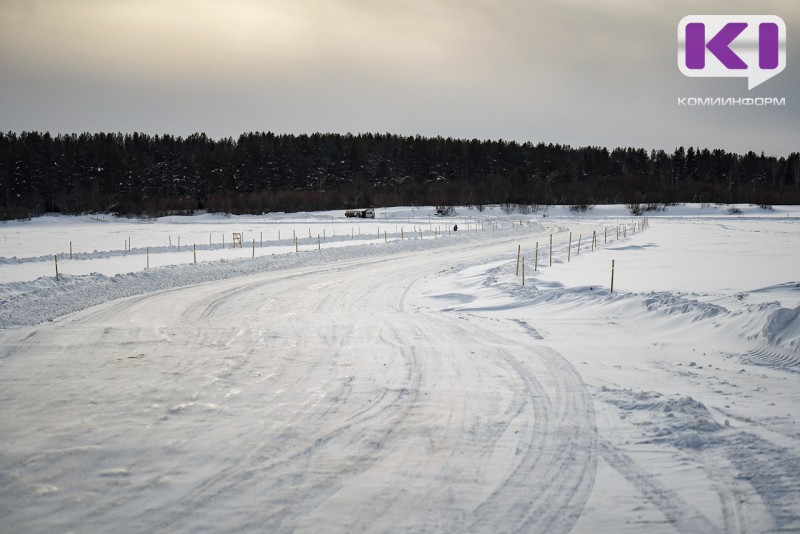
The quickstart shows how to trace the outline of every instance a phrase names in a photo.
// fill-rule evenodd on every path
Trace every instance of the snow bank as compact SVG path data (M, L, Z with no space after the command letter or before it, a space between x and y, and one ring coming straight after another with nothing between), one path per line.
M726 426L717 423L705 405L689 396L678 396L674 398L667 398L657 392L635 392L629 389L611 389L603 386L599 394L600 399L619 408L623 419L628 419L635 425L641 428L643 436L642 443L669 443L679 448L700 449L719 441L715 434Z
M780 307L774 310L769 314L762 330L764 335L771 344L779 344L789 339L789 344L797 348L797 342L800 335L800 306L794 308L786 308Z

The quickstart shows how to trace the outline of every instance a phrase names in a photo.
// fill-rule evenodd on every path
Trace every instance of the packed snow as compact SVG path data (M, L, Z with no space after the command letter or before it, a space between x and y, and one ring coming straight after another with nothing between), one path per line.
M55 215L0 224L0 532L200 531L757 532L800 529L800 428L796 415L800 386L800 207L685 205L633 218L623 206L599 206L579 215L559 206L528 213L458 208L453 218L435 218L433 207L376 209L376 220L346 220L341 212L231 216L209 214L141 221L103 216L65 217ZM242 247L231 248L232 233L243 233Z

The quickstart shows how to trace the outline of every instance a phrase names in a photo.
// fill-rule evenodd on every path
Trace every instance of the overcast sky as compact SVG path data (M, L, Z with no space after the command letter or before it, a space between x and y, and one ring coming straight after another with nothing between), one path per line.
M663 0L187 0L0 0L0 131L169 133L182 136L201 131L216 139L255 130L282 133L345 132L386 132L398 134L561 143L572 145L630 146L671 150L682 145L786 155L800 149L800 17L798 0L696 1ZM745 78L716 79L684 77L677 68L677 24L687 14L774 14L784 18L788 31L787 67L782 73L749 92ZM716 108L678 107L678 97L786 97L786 108Z

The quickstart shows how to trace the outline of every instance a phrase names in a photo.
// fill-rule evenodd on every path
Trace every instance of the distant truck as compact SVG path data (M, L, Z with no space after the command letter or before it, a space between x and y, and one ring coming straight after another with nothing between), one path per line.
M436 210L435 215L441 217L449 217L455 215L455 210L453 206L446 206L436 206Z
M345 211L345 216L349 218L364 218L375 219L375 214L374 209L370 208L369 209L357 210L349 210Z

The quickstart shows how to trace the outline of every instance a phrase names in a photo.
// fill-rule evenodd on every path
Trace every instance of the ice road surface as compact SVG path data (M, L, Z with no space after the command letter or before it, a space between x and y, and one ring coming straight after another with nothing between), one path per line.
M729 215L724 208L685 206L650 215L649 227L614 206L598 207L579 217L559 208L527 215L460 209L454 219L436 219L431 208L379 210L376 221L345 221L340 213L219 218L207 216L142 223L110 219L52 217L1 224L0 281L0 532L222 532L763 532L800 530L800 217L796 206ZM186 245L191 226L211 244L196 264ZM234 230L246 232L242 249L220 245ZM90 249L68 255L68 241L96 242ZM148 249L162 262L143 268ZM59 255L60 280L55 280L53 253ZM615 262L614 293L610 293L611 259Z

